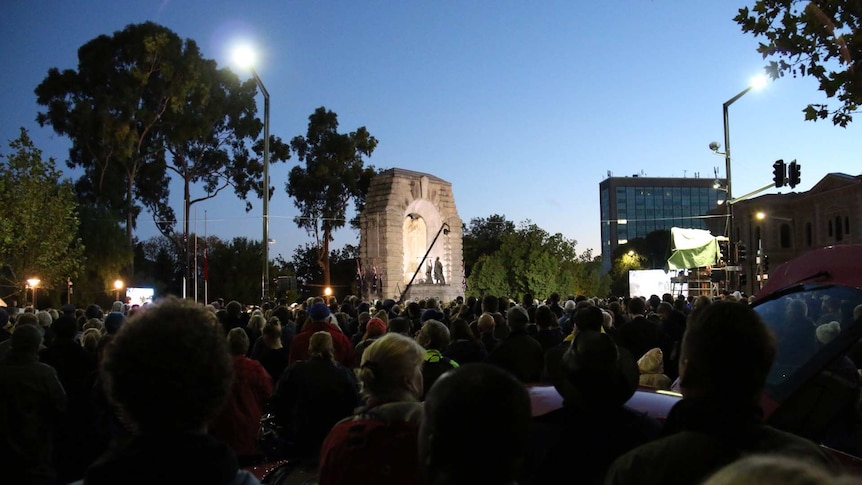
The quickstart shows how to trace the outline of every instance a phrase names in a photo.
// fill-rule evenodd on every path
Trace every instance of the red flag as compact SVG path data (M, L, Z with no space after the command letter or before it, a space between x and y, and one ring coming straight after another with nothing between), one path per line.
M206 245L203 252L203 279L208 282L208 258Z

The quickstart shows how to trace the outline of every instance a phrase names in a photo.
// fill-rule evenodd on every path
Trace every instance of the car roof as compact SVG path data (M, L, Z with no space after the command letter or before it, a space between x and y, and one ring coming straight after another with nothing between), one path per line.
M830 246L812 250L778 266L769 273L767 282L755 295L754 302L758 302L774 293L795 285L816 283L823 284L836 284L858 288L862 288L862 244Z

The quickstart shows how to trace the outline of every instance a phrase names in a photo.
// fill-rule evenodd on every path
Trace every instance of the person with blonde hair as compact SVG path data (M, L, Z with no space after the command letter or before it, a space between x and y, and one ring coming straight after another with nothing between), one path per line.
M98 353L99 344L102 337L102 334L100 330L96 328L88 328L82 334L80 342L81 346L91 355L95 358L97 357Z
M319 482L329 484L353 484L359 476L366 483L422 483L418 451L418 431L422 414L421 398L423 390L422 369L425 351L416 341L401 334L387 332L366 349L356 372L361 394L367 403L357 413L337 423L328 433L320 452Z
M267 323L267 319L260 310L255 310L252 314L247 325L242 327L248 336L250 344L250 350L248 356L254 357L254 353L251 349L257 348L255 347L261 337L264 328Z
M96 318L91 318L86 321L82 327L82 330L85 331L92 328L99 330L103 337L106 333L105 326L101 320Z

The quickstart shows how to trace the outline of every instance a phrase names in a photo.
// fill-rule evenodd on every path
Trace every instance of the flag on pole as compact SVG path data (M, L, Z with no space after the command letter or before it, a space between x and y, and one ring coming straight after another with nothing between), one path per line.
M207 248L205 244L203 252L203 277L204 281L208 281L208 261Z

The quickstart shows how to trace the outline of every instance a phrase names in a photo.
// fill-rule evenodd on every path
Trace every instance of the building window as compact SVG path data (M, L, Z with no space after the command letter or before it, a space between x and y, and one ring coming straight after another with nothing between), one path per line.
M808 222L805 226L805 231L806 245L807 247L811 247L813 243L812 223Z
M842 220L840 216L839 216L835 218L835 237L836 241L841 241L843 238L843 234L844 234L842 226Z
M845 216L844 221L844 230L846 235L848 235L850 234L849 227L849 217Z
M789 224L782 224L780 227L780 244L781 248L786 249L790 248L792 243L791 229Z

